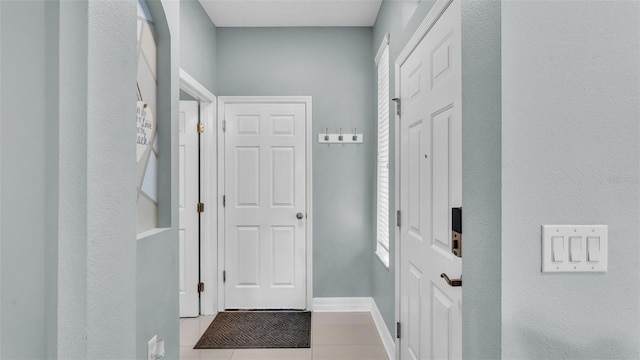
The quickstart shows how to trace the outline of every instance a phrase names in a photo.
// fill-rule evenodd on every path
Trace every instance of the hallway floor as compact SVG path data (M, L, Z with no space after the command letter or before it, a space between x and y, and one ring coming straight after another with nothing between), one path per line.
M312 315L311 348L299 349L222 349L200 350L192 349L213 319L213 316L203 316L196 318L188 318L180 319L180 360L239 360L243 359L264 360L303 360L346 360L350 359L359 360L387 360L386 353L370 313L365 312L341 313L314 312Z

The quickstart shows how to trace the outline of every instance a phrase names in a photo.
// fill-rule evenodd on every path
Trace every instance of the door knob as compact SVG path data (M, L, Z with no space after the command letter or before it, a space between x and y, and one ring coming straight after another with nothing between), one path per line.
M462 279L451 279L444 273L443 272L440 276L451 286L454 287L458 287L462 286Z
M300 212L299 212L296 214L296 218L299 219L303 219L304 215Z

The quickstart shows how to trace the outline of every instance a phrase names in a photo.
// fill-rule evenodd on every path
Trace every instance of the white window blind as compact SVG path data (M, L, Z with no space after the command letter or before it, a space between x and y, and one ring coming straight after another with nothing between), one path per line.
M384 39L376 56L376 61L378 77L378 130L377 153L377 239L376 254L385 265L389 268L389 110L390 106L389 101L389 35L387 34Z

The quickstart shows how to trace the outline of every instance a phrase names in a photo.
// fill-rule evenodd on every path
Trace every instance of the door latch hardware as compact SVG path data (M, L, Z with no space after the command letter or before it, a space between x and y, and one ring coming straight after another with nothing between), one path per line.
M204 123L198 123L197 126L197 132L200 133L204 133L204 128L205 130Z
M400 227L401 225L401 212L399 209L397 212L397 219L396 223L397 227Z
M451 279L444 273L443 272L440 276L451 286L454 287L458 287L462 286L462 278L458 279Z
M462 257L462 208L461 207L457 208L452 208L452 236L451 249L452 253L458 257Z
M204 211L204 203L198 203L197 206L197 212L199 213L203 213Z
M201 282L198 285L198 292L201 293L205 291L205 284Z
M401 99L399 98L393 98L392 101L396 102L396 113L399 117L401 114Z
M399 322L397 322L397 327L396 334L398 339L402 338L401 337L401 323Z

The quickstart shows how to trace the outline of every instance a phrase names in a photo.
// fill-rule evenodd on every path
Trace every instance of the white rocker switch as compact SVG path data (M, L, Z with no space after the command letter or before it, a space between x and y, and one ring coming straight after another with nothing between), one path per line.
M579 262L583 260L583 254L582 237L570 237L569 239L570 257L570 261L575 262Z
M586 272L607 272L608 264L608 225L562 225L541 225L541 250L541 272L546 273L561 272L565 273Z
M565 257L564 237L560 236L554 236L553 238L552 236L552 241L553 261L556 262L560 262L564 261Z
M588 237L587 239L588 257L588 261L593 262L597 262L601 260L600 239L599 237Z

